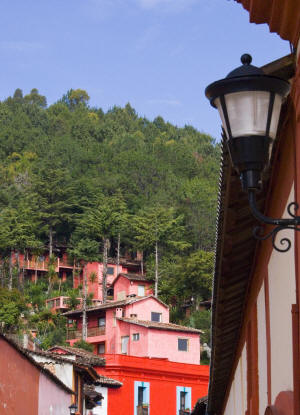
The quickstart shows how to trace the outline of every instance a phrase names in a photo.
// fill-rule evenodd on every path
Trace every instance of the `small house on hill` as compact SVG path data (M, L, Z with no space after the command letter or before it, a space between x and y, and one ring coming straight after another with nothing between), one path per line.
M142 297L147 296L153 294L153 290L152 287L153 281L147 279L144 275L136 274L120 273L113 282L111 286L113 288L114 296L114 301L122 300L128 297Z
M201 330L169 323L169 308L161 301L151 295L146 297L135 297L124 300L111 302L95 307L87 309L88 323L87 333L88 333L87 341L94 345L94 352L101 355L108 354L123 354L137 356L164 358L177 362L199 364L200 358L200 337ZM67 337L71 345L81 338L82 332L82 310L73 310L65 313L69 320Z

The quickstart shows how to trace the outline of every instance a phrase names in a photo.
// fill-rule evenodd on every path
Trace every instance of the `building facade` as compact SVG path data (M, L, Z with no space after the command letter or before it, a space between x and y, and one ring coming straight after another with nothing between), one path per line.
M30 415L63 415L68 414L73 397L73 391L68 387L49 371L36 363L32 357L13 342L0 334L0 402L0 414L13 415L19 414Z
M212 357L207 412L212 415L296 415L300 413L300 358L299 343L300 323L299 319L300 281L300 234L291 230L282 230L276 237L274 245L269 238L258 243L253 237L253 230L259 223L251 216L247 195L243 193L237 173L233 170L226 147L224 144L219 199L219 207L212 319ZM300 31L300 3L292 0L280 1L238 0L249 12L251 22L268 24L270 29L293 44L294 53L262 67L266 74L280 77L290 81L291 91L282 109L277 137L274 145L270 168L263 179L263 190L258 196L259 209L269 217L278 218L288 217L287 208L292 201L300 202L300 49L299 41ZM274 248L286 248L286 238L290 239L291 247L285 254ZM272 226L266 226L263 233L271 232Z

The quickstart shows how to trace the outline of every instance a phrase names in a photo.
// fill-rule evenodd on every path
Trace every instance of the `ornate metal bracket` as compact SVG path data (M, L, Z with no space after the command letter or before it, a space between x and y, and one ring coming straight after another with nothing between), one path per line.
M279 232L285 229L290 229L296 231L300 231L300 216L296 216L296 213L300 206L295 202L291 202L287 208L288 214L292 217L285 219L274 219L266 216L261 213L258 209L256 203L255 190L250 189L248 192L249 203L252 213L256 219L263 223L268 224L275 226L273 230L266 234L263 234L263 226L258 226L254 228L253 233L254 237L259 240L265 240L271 237L272 239L272 244L275 250L279 252L286 252L290 249L291 245L290 239L286 238L281 238L279 242L282 247L276 246L276 237Z

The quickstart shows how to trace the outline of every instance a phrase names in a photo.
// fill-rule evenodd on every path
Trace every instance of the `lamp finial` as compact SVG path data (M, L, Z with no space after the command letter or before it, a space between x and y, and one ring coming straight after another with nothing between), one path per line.
M249 54L243 54L241 57L241 61L243 65L250 65L252 61L252 56Z

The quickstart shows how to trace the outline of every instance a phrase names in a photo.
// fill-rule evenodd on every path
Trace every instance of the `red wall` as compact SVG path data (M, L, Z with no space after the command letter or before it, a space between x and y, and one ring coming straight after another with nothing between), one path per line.
M11 415L25 414L38 415L39 376L40 374L38 369L30 362L12 347L7 341L0 337L0 414Z
M105 355L106 362L106 366L97 368L97 372L120 381L124 384L118 389L108 388L108 413L111 415L129 415L134 413L134 381L142 381L150 383L150 415L176 415L176 386L184 386L192 388L192 406L193 408L197 400L207 394L209 375L209 366L203 365L195 365L170 362L164 359L153 359L119 355Z

